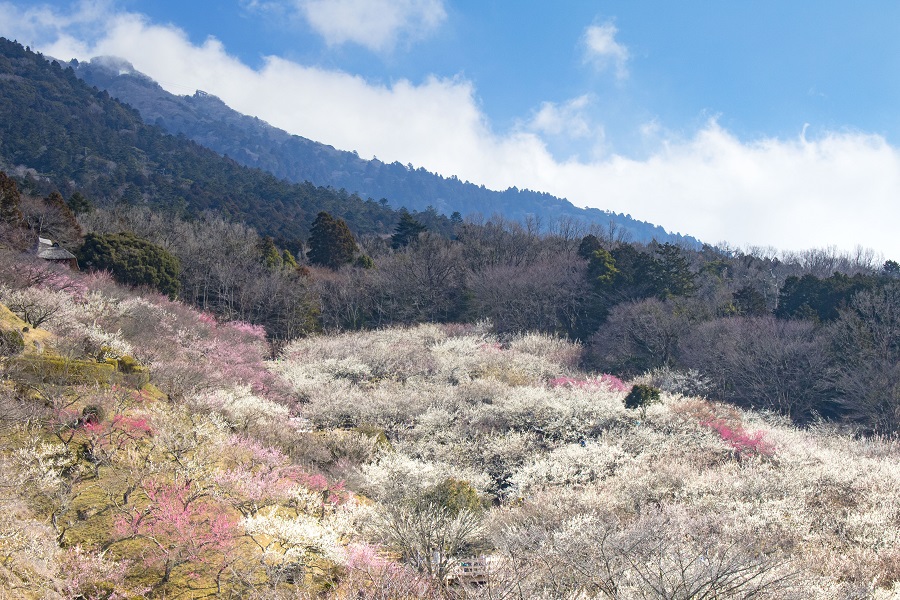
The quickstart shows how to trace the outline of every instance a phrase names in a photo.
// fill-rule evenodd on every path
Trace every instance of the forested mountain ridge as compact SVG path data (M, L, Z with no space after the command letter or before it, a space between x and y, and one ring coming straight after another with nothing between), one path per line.
M429 206L446 215L456 212L466 215L479 213L487 217L497 213L509 219L521 220L530 216L538 217L547 224L565 217L604 226L611 223L637 242L676 242L699 247L698 241L692 237L668 232L660 226L634 219L629 216L596 209L582 209L563 199L544 193L514 188L496 191L451 177L447 178L410 165L362 159L354 152L343 151L275 128L257 118L238 113L216 97L200 91L191 96L177 96L167 92L150 78L134 70L133 66L121 59L102 57L87 63L73 63L76 74L90 84L102 89L138 110L146 122L157 125L174 134L182 134L200 144L232 158L240 164L260 168L290 181L310 181L316 184L355 192L365 198L386 198L393 206L425 211Z
M169 135L156 126L145 124L136 111L81 81L72 70L5 39L0 39L0 168L22 178L25 190L43 194L55 189L67 197L77 191L99 204L145 204L190 215L211 209L252 226L262 234L288 240L305 238L317 213L324 210L343 218L357 234L390 232L399 217L395 211L375 201L367 201L355 195L304 183L290 184L260 170L248 168L184 138ZM449 221L431 213L419 217L433 230L449 229Z

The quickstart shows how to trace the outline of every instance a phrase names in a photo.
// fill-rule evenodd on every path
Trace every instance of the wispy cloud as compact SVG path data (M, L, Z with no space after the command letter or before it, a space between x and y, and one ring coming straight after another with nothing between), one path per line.
M564 135L574 138L585 138L595 133L595 128L591 123L585 111L591 102L590 95L583 95L562 103L544 102L534 114L527 127L535 131L550 135Z
M616 40L618 30L612 22L592 25L587 28L583 37L585 52L585 61L602 70L613 67L617 78L622 79L628 76L628 62L630 54L627 48Z
M0 36L27 29L42 37L32 40L42 52L65 59L117 54L176 94L199 88L215 94L239 111L252 114L293 133L384 160L411 163L498 189L513 186L536 189L566 197L579 206L592 206L624 213L714 242L776 246L785 250L835 245L849 250L860 243L900 260L900 239L894 228L900 217L900 153L881 136L851 131L802 135L799 126L796 138L741 140L712 119L688 136L672 134L662 123L651 122L640 132L652 146L641 160L608 153L601 158L559 158L551 152L554 137L591 141L602 134L602 125L590 119L591 98L583 95L567 102L542 104L510 131L497 132L482 110L475 86L464 78L427 78L419 83L401 79L389 85L377 85L347 73L303 65L277 57L268 57L257 70L228 54L220 42L211 38L198 46L176 27L156 25L132 13L98 14L91 24L88 11L62 14L17 8L0 2Z
M447 16L442 0L243 0L244 7L253 10L285 12L293 17L299 17L306 21L329 45L356 44L375 52L383 53L393 51L399 44L416 42L428 36L442 24Z

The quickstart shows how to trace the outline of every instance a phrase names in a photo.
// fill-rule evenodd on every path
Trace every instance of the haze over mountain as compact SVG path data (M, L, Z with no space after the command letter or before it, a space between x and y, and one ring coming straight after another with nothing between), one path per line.
M412 165L361 159L355 152L341 151L331 146L290 134L259 119L238 113L216 97L199 90L192 96L179 96L169 93L149 77L137 71L127 61L113 57L98 57L89 62L71 63L78 76L138 110L145 122L156 125L173 134L181 134L246 166L256 167L293 182L309 181L313 184L347 190L365 198L386 199L392 207L423 211L431 207L448 216L457 211L464 215L479 214L489 217L497 213L508 219L522 220L528 217L537 217L543 226L550 226L564 218L617 228L634 241L648 242L652 240L678 242L698 247L700 242L693 237L669 232L657 225L634 219L630 216L592 208L578 208L568 201L546 193L510 188L504 191L496 191L451 177L447 178Z

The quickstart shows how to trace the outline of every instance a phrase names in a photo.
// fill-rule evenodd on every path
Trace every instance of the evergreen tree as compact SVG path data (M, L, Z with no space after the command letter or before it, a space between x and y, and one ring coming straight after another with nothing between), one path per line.
M602 249L602 245L599 239L594 234L588 234L582 238L578 251L579 256L586 260L591 260L595 251Z
M0 223L4 223L9 225L18 226L23 223L23 216L19 207L20 194L15 181L7 176L4 172L0 171Z
M852 277L839 273L834 273L830 278L820 279L811 274L807 274L799 278L795 276L788 277L779 292L778 305L774 315L783 319L804 319L820 322L827 322L837 320L841 309L849 305L854 295L863 290L873 289L878 282L877 278L858 274Z
M391 237L391 246L395 249L408 246L413 241L418 238L419 235L427 230L425 226L414 218L406 209L400 209L400 219L394 233Z
M75 215L91 212L94 208L90 201L83 195L79 192L74 192L66 204Z
M101 235L90 233L85 237L84 243L76 254L80 265L95 270L108 270L120 282L131 285L148 285L171 297L176 296L180 288L181 261L165 249L129 233Z
M619 272L616 266L616 262L611 253L601 248L598 248L590 254L589 269L589 274L595 284L603 288L608 288L613 285Z
M891 260L887 260L883 265L882 270L883 274L892 277L896 277L900 276L900 265L897 261Z
M768 312L765 296L751 285L745 285L740 289L732 293L732 304L735 314L742 316L765 316Z
M272 237L266 236L260 240L259 249L267 268L271 270L278 270L283 266L284 262L282 254L277 247Z
M357 245L352 233L346 223L342 219L333 217L325 211L319 212L310 229L308 259L313 264L325 266L335 270L341 266L351 262L358 249Z
M681 248L668 242L657 247L655 251L656 255L652 270L652 277L656 295L661 299L666 299L674 297L691 296L696 289L696 275L690 271L689 263Z
M293 269L298 269L299 265L293 255L288 249L284 249L282 253L282 262L284 266Z
M630 244L621 244L610 252L614 260L614 264L617 272L613 287L614 293L611 297L615 302L630 301L651 297L656 293L653 274L656 262L650 254L640 251Z

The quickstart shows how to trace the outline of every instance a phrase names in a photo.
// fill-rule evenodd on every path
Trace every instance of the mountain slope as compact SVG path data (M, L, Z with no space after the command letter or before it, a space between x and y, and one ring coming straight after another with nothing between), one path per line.
M145 124L137 112L77 79L73 71L26 49L16 43L0 38L0 168L32 179L25 183L39 193L56 187L66 196L79 190L96 202L146 204L193 214L212 209L253 226L262 233L285 239L305 238L316 213L323 210L344 218L357 233L385 233L391 231L398 219L395 212L376 202L306 183L290 184L260 170L245 167L182 137L170 136L157 127ZM449 221L422 216L431 229L449 228Z
M242 322L222 322L163 297L117 287L107 277L53 269L29 257L0 250L0 340L23 340L0 348L0 598L55 600L89 598L397 599L598 598L690 598L798 600L896 599L900 593L900 446L889 436L860 437L819 424L801 431L777 417L664 390L652 406L628 409L629 383L577 368L582 347L547 335L523 334L502 342L479 327L424 325L297 339L272 359L261 329ZM28 305L56 308L52 317L20 338ZM480 565L483 585L464 586L463 574Z
M133 66L120 59L102 56L87 63L73 63L77 75L137 109L147 123L155 124L174 134L183 134L197 143L228 156L241 164L259 168L291 181L310 181L316 184L353 191L364 197L388 199L392 205L423 211L430 206L445 215L457 211L464 215L478 213L489 216L497 212L507 218L520 220L530 215L538 216L545 224L561 218L573 218L606 227L610 223L627 232L633 241L669 241L700 245L693 237L668 233L661 227L623 215L595 209L582 209L549 194L512 188L499 192L451 177L447 178L410 165L360 159L356 153L343 151L275 128L257 118L243 115L231 109L217 97L198 91L192 96L176 96L165 91L150 78L134 70Z

